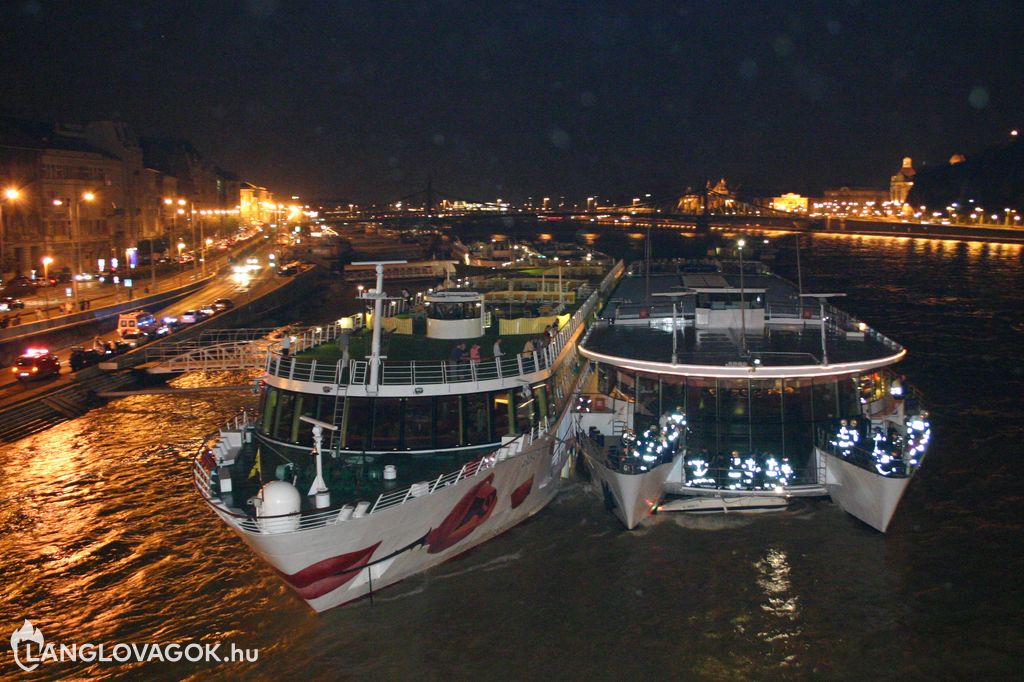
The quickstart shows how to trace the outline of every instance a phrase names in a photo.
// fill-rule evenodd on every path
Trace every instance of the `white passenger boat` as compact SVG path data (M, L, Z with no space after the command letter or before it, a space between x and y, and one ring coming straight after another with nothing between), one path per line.
M580 353L597 365L577 406L580 438L593 453L624 433L637 442L665 442L672 439L665 420L682 419L686 425L677 441L681 460L671 467L660 489L673 495L700 498L690 502L672 501L664 509L725 510L766 506L802 496L828 496L847 512L884 533L910 479L918 470L930 438L930 425L918 394L888 368L906 356L904 347L829 303L843 294L806 293L756 263L673 262L664 271L624 277L580 344ZM634 478L629 485L605 485L617 510L654 509L652 489L666 469L643 466L646 446L587 458L600 464L599 480L625 480L619 463L630 461ZM637 518L618 513L629 528Z
M218 433L192 463L195 485L212 510L311 607L319 612L352 601L447 560L507 530L541 510L555 496L570 453L571 403L584 362L577 356L577 344L593 314L622 273L622 263L599 266L591 260L576 273L585 284L573 292L574 305L565 306L566 292L559 291L561 316L529 317L534 333L504 336L503 354L492 353L495 335L486 295L471 291L431 292L421 313L427 320L384 318L383 264L378 264L376 286L362 296L375 305L373 332L366 344L340 325L311 329L268 354L258 419L241 419ZM549 341L519 353L525 338L540 337L541 323L559 325ZM481 355L449 353L460 342L481 346ZM388 349L381 344L383 327L393 329ZM505 320L521 332L529 327L525 321ZM513 309L503 300L502 312Z

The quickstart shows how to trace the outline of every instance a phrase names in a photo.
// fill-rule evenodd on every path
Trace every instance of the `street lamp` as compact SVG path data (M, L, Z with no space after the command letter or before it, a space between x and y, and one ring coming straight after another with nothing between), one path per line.
M75 304L79 303L78 275L82 273L81 260L81 243L80 200L88 202L93 202L96 198L95 192L87 191L81 194L81 198L77 195L72 195L72 203L69 208L72 225L72 238L74 254L74 260L73 289ZM58 207L64 204L60 198L55 198L52 202L54 206Z
M45 288L45 303L47 310L47 315L48 315L50 292L48 270L50 265L55 261L51 256L44 256L41 260L44 270L43 285Z
M186 244L182 241L179 241L177 245L178 256L179 266L179 286L183 280L183 276L184 264L182 260L182 251L186 248Z
M3 247L6 236L6 224L4 220L3 209L3 202L0 202L0 273L2 273L5 266L4 250ZM13 202L20 198L21 192L17 188L9 187L3 191L3 199Z

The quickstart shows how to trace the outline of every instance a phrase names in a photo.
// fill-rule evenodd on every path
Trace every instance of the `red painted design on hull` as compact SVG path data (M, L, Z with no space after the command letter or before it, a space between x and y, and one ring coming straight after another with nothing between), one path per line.
M497 491L492 484L494 477L493 473L466 493L440 525L427 534L425 541L430 554L439 553L453 546L465 538L488 519L497 503Z
M368 562L373 553L381 543L378 542L368 548L326 559L318 562L291 575L278 571L284 580L303 598L308 600L320 597L344 585L353 579Z
M514 509L521 505L529 495L532 489L534 479L531 475L530 479L519 486L511 493L511 507Z

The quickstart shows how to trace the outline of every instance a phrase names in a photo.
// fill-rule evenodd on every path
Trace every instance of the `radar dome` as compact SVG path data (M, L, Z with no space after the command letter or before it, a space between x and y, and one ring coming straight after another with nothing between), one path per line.
M263 485L259 497L263 499L257 510L260 517L279 516L298 513L301 509L301 497L299 492L291 483L284 481L270 481Z

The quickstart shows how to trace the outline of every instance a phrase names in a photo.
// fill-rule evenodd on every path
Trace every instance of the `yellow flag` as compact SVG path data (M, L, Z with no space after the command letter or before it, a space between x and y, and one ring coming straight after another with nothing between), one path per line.
M254 464L249 473L248 478L255 478L260 476L261 472L260 457L258 453L257 453Z

